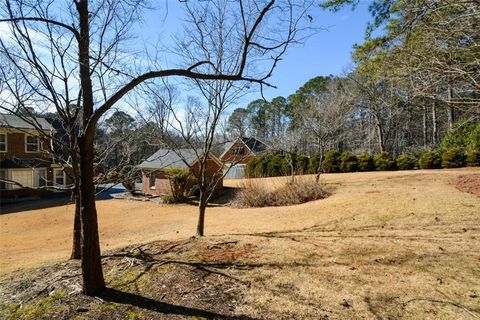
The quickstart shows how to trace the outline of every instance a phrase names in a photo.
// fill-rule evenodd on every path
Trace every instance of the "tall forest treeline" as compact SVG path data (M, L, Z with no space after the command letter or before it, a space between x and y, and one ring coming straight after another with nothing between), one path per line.
M287 97L277 97L269 101L259 99L233 111L228 120L227 131L231 136L254 136L278 148L312 155L321 149L376 154L386 151L394 157L407 153L416 154L439 147L442 140L449 131L467 132L476 129L480 116L480 3L476 1L415 1L411 0L393 1L374 1L369 5L372 19L367 28L364 42L353 47L354 69L342 76L319 76L309 80L294 93ZM331 0L323 3L323 7L334 12L345 6L356 6L360 1L344 0ZM472 139L480 139L477 133Z

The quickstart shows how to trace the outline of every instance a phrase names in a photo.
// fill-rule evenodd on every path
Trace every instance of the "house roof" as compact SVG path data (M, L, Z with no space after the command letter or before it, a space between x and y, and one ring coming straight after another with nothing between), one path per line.
M234 141L227 144L223 152L220 157L221 158L225 155L230 148L232 148L237 141L240 141L249 148L254 155L258 154L269 149L270 148L268 145L261 141L255 138L251 137L239 137Z
M9 114L0 114L0 127L8 128L23 129L32 129L36 130L40 128L40 129L45 130L49 130L51 127L50 123L46 119L39 117L24 117L29 121L26 121L20 117L15 115Z
M154 154L137 166L138 168L143 169L157 169L172 168L172 167L185 169L188 168L187 164L191 166L198 160L198 155L202 154L202 150L186 149L178 149L174 151L167 149L160 149L154 153ZM210 154L210 157L222 167L222 163L212 154Z
M259 153L264 151L268 149L270 147L263 142L255 138L251 137L241 137L242 142L254 153Z

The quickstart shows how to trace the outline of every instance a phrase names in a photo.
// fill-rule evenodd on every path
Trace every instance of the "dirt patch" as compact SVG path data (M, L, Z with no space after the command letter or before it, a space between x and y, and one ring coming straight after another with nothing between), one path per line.
M469 175L462 175L456 178L455 184L457 189L461 190L459 191L470 193L476 195L480 197L480 174L471 174Z
M200 249L196 256L202 261L216 261L220 263L231 263L240 259L250 257L253 253L257 246L249 243L241 245L238 245L238 241L227 241L229 242L218 243L214 243Z
M171 242L165 241L109 252L104 256L102 262L108 288L99 298L84 297L81 293L80 267L78 262L70 261L24 273L20 273L1 281L2 295L0 318L5 319L25 318L30 319L45 318L66 319L192 319L251 319L246 316L235 314L234 310L241 301L243 293L249 284L219 270L218 261L209 259L204 253L201 260L193 258L196 252L204 252L210 247L220 257L227 256L230 262L222 260L225 264L237 262L238 256L253 252L253 246L236 241L223 244L201 240L187 239L188 240ZM226 253L221 256L220 250ZM226 252L231 252L234 257Z

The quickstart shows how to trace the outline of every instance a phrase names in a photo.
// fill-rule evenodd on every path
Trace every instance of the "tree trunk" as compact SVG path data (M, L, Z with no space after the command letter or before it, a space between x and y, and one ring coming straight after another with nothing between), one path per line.
M87 0L78 0L75 3L79 16L80 33L79 40L79 65L82 99L82 109L83 125L81 137L79 139L80 163L80 177L79 181L80 191L80 202L81 206L80 210L82 230L82 263L83 291L85 295L93 296L102 292L105 288L105 283L102 269L100 251L96 208L95 203L94 168L94 149L93 145L95 136L96 123L92 118L94 107L94 102L92 84L90 72L90 35L89 22L90 16Z
M423 105L423 119L422 117L423 123L423 145L425 149L427 146L427 112L426 107L427 106Z
M452 85L450 81L450 79L448 84L447 91L447 104L448 102L447 110L448 126L450 130L453 126L454 120L454 112L453 108L451 104L452 96Z
M385 147L384 138L382 127L378 122L377 124L377 132L379 143L380 152L381 152L385 151Z
M323 147L321 147L319 153L319 160L318 164L317 171L315 179L317 184L321 183L320 182L320 178L322 169L323 157Z
M435 100L433 100L432 105L432 141L434 145L437 143L438 136L437 129L437 120L436 109L436 105Z
M448 122L448 126L450 130L453 126L454 120L454 111L452 107L450 106L449 105L447 110Z
M82 255L81 254L81 222L80 211L81 213L80 195L78 189L73 191L75 210L74 220L73 233L73 239L72 250L71 254L70 259L81 259Z
M291 170L291 183L294 183L295 181L295 166L293 161L293 157L291 160L290 166Z
M206 193L201 188L200 192L199 203L199 215L196 234L198 236L204 236L204 231L205 213L207 204L206 201Z
M95 195L93 162L94 160L93 139L83 139L80 145L80 151L82 155L80 159L80 192L82 236L82 243L81 247L82 259L83 293L90 296L100 294L105 288L101 261L96 208L95 203Z

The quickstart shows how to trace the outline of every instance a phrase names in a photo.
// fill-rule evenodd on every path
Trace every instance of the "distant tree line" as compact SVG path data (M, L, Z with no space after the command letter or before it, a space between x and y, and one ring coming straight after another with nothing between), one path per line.
M248 162L245 169L245 175L250 178L268 177L309 174L316 174L319 161L321 156L321 172L328 173L365 171L376 171L424 169L453 168L468 166L480 166L480 125L471 122L463 125L463 129L459 129L449 132L442 141L437 149L415 153L403 153L395 158L387 151L380 152L375 157L367 153L357 154L347 151L340 152L336 150L329 150L322 157L319 153L315 153L310 156L304 153L285 154L281 152L255 157ZM293 174L291 169L291 163L293 163Z
M251 101L245 108L235 109L228 119L227 132L233 136L245 135L257 137L274 146L311 157L316 153L333 149L343 152L378 154L386 151L396 158L402 154L415 155L441 147L448 132L469 130L480 121L480 61L478 57L480 6L479 1L386 1L372 0L369 8L373 18L367 29L364 43L355 46L353 54L354 69L343 76L320 76L309 80L293 94L287 97L276 97L270 101L260 100ZM323 2L324 9L336 11L345 6L357 5L359 1L341 0L332 0Z

